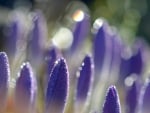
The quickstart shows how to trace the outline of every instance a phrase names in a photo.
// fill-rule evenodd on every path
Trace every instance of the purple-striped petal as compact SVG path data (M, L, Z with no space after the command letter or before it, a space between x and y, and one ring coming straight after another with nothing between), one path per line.
M31 67L29 63L24 63L21 68L19 75L19 76L16 82L15 93L15 109L17 113L33 113L35 109L35 105L37 89L36 79L34 75L33 74L32 68Z
M8 89L8 85L10 73L9 64L7 56L5 52L0 52L0 112L4 112L3 111L6 106L5 107L6 103Z
M49 85L48 84L48 81L50 77L49 75L50 75L55 64L56 60L60 58L61 57L61 53L60 52L56 47L53 47L47 50L46 51L44 56L45 62L45 75L44 82L45 80L44 85L45 86ZM45 89L43 90L46 90L46 86Z
M47 38L47 29L45 20L41 12L36 12L34 16L33 17L33 28L31 32L30 43L30 47L29 49L32 60L37 60L35 59L41 57L41 55L43 52L44 46L46 45L44 45L46 41L45 39Z
M49 49L45 52L44 58L46 63L46 66L47 70L46 68L47 74L46 72L47 76L49 76L52 70L52 69L54 66L56 60L61 57L61 56L60 52L57 48L53 47Z
M9 23L11 24L9 25L7 33L9 33L7 35L6 46L7 44L6 48L9 54L13 56L15 53L17 49L17 42L19 39L20 37L21 39L20 26L20 22L17 20L11 20L13 21Z
M81 66L80 65L79 72L77 74L78 79L77 82L77 88L76 97L76 101L85 101L88 95L88 93L90 89L90 85L92 85L91 82L92 84L93 76L93 66L94 68L93 63L91 57L87 55L84 59Z
M100 72L101 72L102 68L105 62L106 64L106 62L110 63L107 58L112 56L107 56L110 55L111 55L112 50L111 48L112 44L110 43L112 43L109 32L110 29L106 21L105 21L101 19L97 19L94 24L93 27L94 25L94 29L95 31L93 32L96 32L94 40L93 47L94 62L96 74ZM107 61L105 60L106 58L107 60ZM110 65L109 63L108 65Z
M84 16L82 20L81 21L77 21L75 25L75 27L73 31L73 38L74 36L73 42L71 48L70 52L71 51L72 52L76 50L80 47L81 47L81 46L83 43L86 37L87 37L90 30L90 16L86 13L81 10L82 11L79 10L75 13L83 13L83 17Z
M119 67L117 66L120 66L121 59L121 55L122 43L119 36L116 35L118 34L115 34L111 37L112 41L112 55L111 62L110 66L111 64L111 69L113 70L117 70L115 69Z
M135 81L132 85L132 87L131 85L127 92L126 100L127 112L128 113L135 113L136 111L136 109L138 101L138 95L136 83Z
M102 113L121 113L120 103L117 91L115 87L116 86L110 86L108 89L106 96L105 103L104 101L103 109Z
M50 77L47 88L45 100L46 102L45 110L47 111L44 113L63 113L64 107L66 102L68 90L68 83L69 85L68 76L69 76L66 62L62 57L61 59L57 60L52 71L50 75Z
M143 68L143 64L142 55L142 51L139 49L138 49L136 54L131 57L129 61L130 63L130 69L129 73L131 74L134 73L138 75L141 75Z

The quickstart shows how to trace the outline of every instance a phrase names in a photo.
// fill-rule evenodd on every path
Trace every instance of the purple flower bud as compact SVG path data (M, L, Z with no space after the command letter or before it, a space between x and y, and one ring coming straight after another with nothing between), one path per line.
M17 113L30 113L34 112L35 108L34 110L35 105L37 89L37 85L35 75L34 77L32 69L29 63L24 63L21 68L21 70L19 74L19 76L16 82L15 93L15 108Z
M130 63L131 53L131 49L129 48L126 47L128 46L124 46L121 51L121 57L120 70L120 78L119 78L121 82L124 81L125 78L131 74L130 71Z
M45 40L47 37L47 29L46 25L45 20L41 12L36 12L34 16L33 17L33 28L31 32L30 47L29 49L32 60L35 60L33 59L37 60L35 58L37 58L41 57L42 51L43 50L45 45L44 45L46 40Z
M61 56L60 52L57 48L53 47L47 50L46 51L44 56L45 62L45 75L46 75L44 79L45 83L44 81L44 86L46 86L48 85L48 81L50 77L49 75L50 75L53 68L57 59L59 59ZM47 87L45 87L44 91L45 89L45 92Z
M120 70L120 81L124 81L124 80L129 74L129 64L128 60L123 58L124 57L121 57L121 61Z
M44 55L46 63L46 66L47 70L46 68L47 74L46 72L47 76L48 76L49 76L52 70L52 69L54 66L56 60L61 57L61 56L60 52L57 48L53 47L51 48L45 52L45 55ZM46 77L48 78L50 77Z
M50 78L48 83L46 95L45 99L46 103L45 110L47 111L44 113L63 113L64 108L66 101L67 97L69 80L68 79L69 74L68 73L67 65L64 59L62 58L58 60L57 60L50 75Z
M103 21L105 20L98 19L94 24L95 29L96 33L93 46L94 46L93 49L94 49L93 51L94 57L94 61L96 74L102 71L102 67L105 67L102 65L107 64L108 66L107 65L108 69L110 65L110 60L107 59L111 59L111 56L110 56L112 52L112 41L110 37L109 31L110 29L107 23L108 22Z
M5 52L0 52L0 112L3 112L4 108L5 108L7 95L8 89L8 84L10 73L9 65L7 56Z
M121 113L120 103L117 91L115 87L116 86L110 86L108 89L106 96L106 97L103 107L103 112L101 113Z
M17 43L19 39L20 38L21 38L20 28L20 24L18 20L12 20L12 22L10 22L10 24L7 30L8 30L8 35L7 33L8 37L7 35L6 46L7 44L6 48L8 52L8 54L13 55L11 56L15 55L15 53L17 49Z
M71 48L71 52L72 52L79 48L79 46L80 48L86 37L87 37L90 30L90 16L84 12L83 13L84 17L83 18L81 21L76 22L75 29L74 27L73 34L74 37L73 42Z
M136 83L135 81L132 85L132 87L131 85L127 92L126 101L127 109L127 113L135 113L136 111L136 109L138 101L137 102L138 98L138 95L137 90Z
M146 47L144 47L144 44L140 41L141 42L136 42L133 48L129 53L129 56L130 57L126 58L122 57L121 59L120 74L123 79L132 74L134 74L141 75L144 68L145 64L144 60L146 59L145 56L146 53L147 55L146 51ZM128 54L128 53L124 53L124 54ZM126 52L128 52L127 50Z
M76 98L78 102L78 100L81 101L85 101L88 95L89 89L90 91L90 86L93 79L93 66L94 68L93 63L91 57L87 55L84 59L81 66L80 65L79 72L77 74L78 79L77 82L77 87Z
M119 68L121 60L121 55L122 43L120 39L121 38L116 35L118 34L113 34L112 38L111 36L112 42L112 52L111 65L111 70L114 71L119 71L117 69Z
M130 71L129 72L130 74L135 73L139 75L142 73L143 66L142 55L142 51L139 49L138 49L136 54L131 57L129 61L130 63Z

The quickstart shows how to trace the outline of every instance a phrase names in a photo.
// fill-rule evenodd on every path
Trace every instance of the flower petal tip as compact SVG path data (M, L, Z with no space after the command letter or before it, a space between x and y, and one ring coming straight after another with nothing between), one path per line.
M6 85L8 81L10 72L8 59L7 54L4 52L0 52L0 74L1 72L0 76L1 80L0 81L1 81L1 85L3 85L3 83Z
M8 89L8 85L10 73L9 65L8 60L7 54L4 52L0 52L0 112L4 112L3 111L5 108L7 97Z
M33 72L31 66L29 62L25 62L27 63L23 63L22 67L21 65L21 69L19 75L19 76L16 82L15 93L15 101L16 109L17 111L15 112L22 112L23 109L24 111L27 112L31 111L31 109L34 110L35 100L36 99L37 87L36 79L33 75Z
M80 67L79 68L79 72L77 74L78 79L77 82L77 86L76 99L79 100L85 100L87 98L89 90L90 90L90 86L91 86L93 79L93 75L92 77L93 73L93 66L94 68L93 64L92 59L88 54L87 57L86 55Z
M50 75L50 78L48 82L48 85L46 93L46 107L45 105L46 109L46 112L52 111L54 113L63 112L67 97L68 91L68 80L69 82L68 78L69 74L68 75L68 70L66 62L64 58L61 58L56 61L52 71Z
M120 110L120 104L118 94L115 86L110 86L108 89L106 96L106 97L103 108L103 112L101 113L121 113Z

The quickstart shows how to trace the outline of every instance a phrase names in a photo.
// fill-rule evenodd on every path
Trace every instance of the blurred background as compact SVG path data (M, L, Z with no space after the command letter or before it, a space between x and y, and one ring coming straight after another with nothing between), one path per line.
M72 10L74 10L78 9L78 7L82 9L91 16L91 26L97 18L101 17L106 19L110 25L115 27L114 28L119 32L120 36L123 40L123 42L128 43L129 45L133 43L134 42L136 38L141 38L145 40L150 44L150 0L141 0L143 1L137 0L75 0L77 1L81 1L79 2L73 2L73 0L0 0L0 51L6 50L5 49L5 45L7 36L9 32L6 30L6 26L8 26L10 17L13 15L13 18L11 17L12 21L14 18L14 20L18 18L19 16L19 22L24 25L23 31L22 29L23 34L21 34L23 40L24 40L24 37L29 37L26 32L30 31L34 27L29 25L31 25L31 24L29 20L32 19L28 16L33 16L35 11L40 10L44 15L46 19L48 30L48 38L53 38L54 35L53 32L59 30L58 28L71 28L72 23L70 22L69 17L71 17L73 12ZM73 65L79 65L76 63L80 63L80 61L77 56L81 54L76 55L76 50L73 55L69 50L69 55L75 56L70 58L68 58L69 65L72 69L74 74L74 70L75 66ZM12 62L12 70L17 70L15 66L14 65L19 65L19 63L18 62L21 62L23 58L22 57L25 55L20 54L16 57L16 62L14 59L14 64ZM75 13L72 18L76 20L74 21L82 20L82 12L79 11L79 15ZM62 31L55 37L59 37L62 36L62 33L65 34L64 31ZM141 61L137 58L134 63L135 63L135 68L140 66L136 64L136 61ZM73 37L71 33L67 30L67 35L69 34L68 38L69 37ZM37 69L41 67L35 67L35 66L37 62L33 62L35 63L34 67L39 71L40 70ZM87 47L86 45L86 47L81 49L82 54L82 50L86 51ZM26 44L20 43L20 46L17 42L18 46L19 47ZM79 60L76 62L72 62L74 58ZM65 42L69 42L65 35ZM18 57L19 55L22 59L18 61ZM31 42L29 38L28 38L27 42ZM99 104L95 104L98 105L95 107L99 108ZM25 52L21 50L22 53L26 53ZM16 38L18 34L16 32ZM66 46L66 43L62 44ZM105 87L105 84L104 86L102 85L101 87ZM97 91L96 87L94 91ZM25 42L25 41L20 40L22 41L20 42ZM138 56L138 58L141 57L142 56ZM120 97L122 97L125 95L122 93L123 96ZM60 41L64 42L61 39ZM33 14L33 15L29 15L29 14ZM15 29L14 27L14 31L15 33ZM127 66L129 65L131 64L127 64ZM73 77L70 79L74 79ZM84 28L86 28L85 25ZM23 50L25 50L24 47ZM50 44L52 43L47 43ZM27 50L29 49L28 47ZM12 72L15 73L17 72Z
M142 0L142 2L138 0L79 0L85 3L88 7L89 8L92 21L93 22L96 18L101 17L105 17L103 18L107 19L110 24L110 25L114 25L120 33L121 37L128 43L133 42L131 41L135 38L144 38L149 44L150 42L150 0ZM2 48L4 43L4 27L7 22L8 14L12 11L20 7L26 9L26 11L33 11L39 9L41 9L43 13L44 11L44 15L46 18L48 23L53 23L60 18L60 15L64 15L63 14L66 8L71 1L69 0L58 0L0 0L0 48Z

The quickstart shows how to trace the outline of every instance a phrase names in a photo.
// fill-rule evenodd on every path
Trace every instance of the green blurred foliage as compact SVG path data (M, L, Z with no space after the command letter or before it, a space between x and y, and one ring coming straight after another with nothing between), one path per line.
M150 6L147 2L149 1L144 0L140 1L141 0L95 0L90 6L92 17L93 22L96 18L103 17L108 20L109 24L115 26L120 33L121 37L128 43L132 43L132 42L137 35L140 36L146 37L146 39L149 39L150 37L149 27L146 27L146 29L144 24L149 25L150 21L150 19L148 20L147 17L143 21L143 17L144 19L146 14L149 18L150 18L150 14L149 17L147 14L149 10L148 10Z

